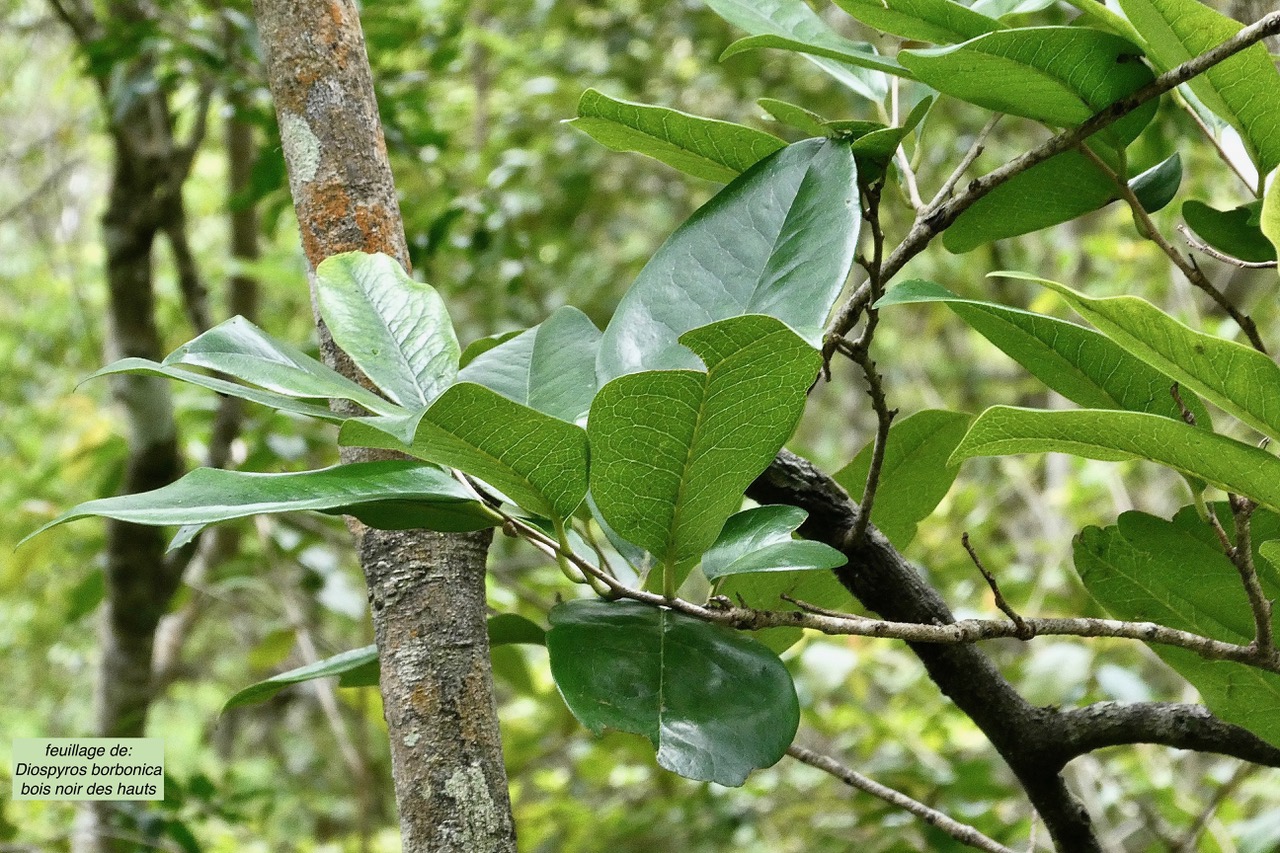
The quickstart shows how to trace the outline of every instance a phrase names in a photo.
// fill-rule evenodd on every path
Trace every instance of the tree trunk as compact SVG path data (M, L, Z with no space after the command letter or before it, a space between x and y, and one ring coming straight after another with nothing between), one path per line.
M491 533L444 535L421 531L376 531L351 522L368 588L381 667L381 689L390 738L393 775L405 853L515 851L515 840L493 690L486 629L485 560ZM408 269L408 254L357 13L352 0L254 0L303 246L312 272L323 258L346 251L386 252ZM345 375L363 380L317 319L325 359ZM344 462L378 458L373 451L345 448Z

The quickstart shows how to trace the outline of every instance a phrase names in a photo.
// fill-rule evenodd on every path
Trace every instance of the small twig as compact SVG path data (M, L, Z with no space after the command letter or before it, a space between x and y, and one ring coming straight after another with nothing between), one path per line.
M908 812L960 842L988 853L1016 853L1012 849L997 842L971 826L963 823L900 792L875 781L841 764L829 757L794 744L787 749L787 754L803 763L825 772L851 786Z
M1258 191L1248 178L1239 168L1223 147L1218 137L1181 93L1176 90L1172 93L1176 103L1188 113L1205 137L1217 151L1220 158L1239 179L1253 196L1257 197Z
M1171 853L1187 853L1194 850L1198 841L1208 824L1220 807L1240 786L1248 777L1259 771L1259 765L1241 762L1230 778L1220 786L1178 842L1171 849Z
M935 208L949 198L960 180L985 149L985 141L1003 116L1002 114L994 114L977 134L974 141L952 173L945 181L928 205L930 209Z
M1034 636L1034 632L1027 625L1019 613L1007 602L1002 593L995 577L983 564L972 545L967 531L962 533L961 542L973 563L983 576L992 592L996 606L1009 617L1019 632L1019 639L1028 640Z
M1272 620L1272 604L1262 587L1253 560L1251 534L1251 517L1257 506L1252 500L1232 495L1230 499L1230 505L1233 513L1236 537L1230 556L1240 575L1249 601L1255 624L1255 638L1253 644L1260 655L1270 658L1276 657L1276 651Z
M1197 423L1194 413L1189 410L1181 396L1180 391L1179 383L1175 382L1170 387L1170 391L1171 395L1179 409L1182 420L1189 425L1195 427Z
M1176 228L1190 247L1215 259L1242 269L1277 269L1277 261L1269 261L1253 262L1240 259L1219 250L1196 237L1185 224L1178 224Z
M1085 145L1081 145L1079 150L1113 181L1121 197L1129 205L1142 236L1154 243L1184 275L1191 284L1205 293L1234 320L1249 339L1252 346L1260 352L1266 352L1265 346L1252 319L1242 312L1216 287L1207 278L1192 258L1185 256L1163 237L1128 183L1094 152Z

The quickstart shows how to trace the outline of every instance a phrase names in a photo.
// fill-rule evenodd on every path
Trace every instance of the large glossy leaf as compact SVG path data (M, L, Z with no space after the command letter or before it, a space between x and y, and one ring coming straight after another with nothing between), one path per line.
M587 425L592 454L591 489L599 511L619 535L650 552L670 572L677 572L675 585L717 538L726 519L740 507L744 490L772 459L794 429L803 410L806 391L821 363L819 354L776 319L757 315L730 319L686 333L680 340L702 359L706 370L652 371L620 377L605 385L596 396Z
M528 511L542 516L568 518L582 500L587 490L587 434L578 427L515 402L475 383L461 382L447 389L429 408L412 419L378 418L349 419L338 435L340 444L399 450L424 459L453 467L486 481Z
M327 406L307 402L302 399L259 389L178 367L172 367L140 358L126 358L113 363L91 374L88 379L114 374L137 373L166 377L208 389L224 395L247 400L272 409L327 421L339 423L349 417L330 410ZM383 401L389 412L393 407Z
M943 44L962 42L1005 27L997 20L978 13L952 0L836 0L836 5L858 20L876 29L905 39Z
M859 65L884 59L870 45L851 41L839 35L824 23L812 9L801 0L706 0L708 6L724 19L756 36L771 36L837 52L859 61ZM860 95L870 100L881 101L888 93L887 82L881 73L834 59L809 55L809 59L830 75Z
M1038 278L1030 278L1055 291L1085 319L1129 352L1273 439L1280 439L1280 368L1266 355L1243 345L1190 329L1145 300L1132 296L1096 298L1086 296L1058 283Z
M458 375L459 380L483 385L516 402L571 423L585 417L596 389L595 365L601 333L586 315L571 306L563 306L542 323L476 356Z
M1265 451L1239 441L1163 417L1142 413L1095 410L1045 411L996 406L984 412L977 419L951 458L954 463L973 457L1030 453L1059 452L1106 461L1148 459L1232 492L1244 495L1273 509L1280 509L1280 460Z
M948 464L948 460L965 433L972 417L968 414L942 410L924 410L896 422L891 426L870 521L900 550L906 548L915 536L918 523L933 512L949 490L958 472L958 466ZM835 475L835 479L856 500L860 500L865 488L873 452L873 443L869 442L855 458Z
M178 525L207 524L261 514L314 510L332 514L352 514L371 526L389 529L429 528L446 531L474 530L494 526L498 518L476 502L463 487L440 468L415 462L394 460L357 463L298 473L266 474L206 468L196 469L173 483L156 490L89 501L72 508L30 535L34 536L57 524L91 516L101 516L144 525Z
M932 282L912 279L892 289L877 305L882 306L929 302L943 302L963 320L1052 389L1081 407L1120 409L1152 413L1180 420L1181 412L1171 393L1172 379L1136 357L1097 331L1046 316L993 303L963 298ZM1211 427L1210 415L1193 392L1183 390L1181 397L1201 427Z
M703 556L700 568L710 581L731 575L759 572L805 571L819 569L831 569L845 564L847 558L839 551L823 543L793 538L792 534L805 520L807 512L800 508L782 505L771 505L752 508L735 514L726 521L716 542Z
M354 402L371 411L386 414L396 411L396 407L288 343L275 339L246 319L236 316L214 327L171 353L162 363L167 367L182 365L212 369L278 394L303 399L342 399Z
M1140 50L1130 42L1107 32L1081 27L1037 27L996 30L956 46L902 51L898 60L922 81L943 93L997 112L1022 116L1060 127L1078 125L1118 99L1133 92L1153 79L1152 71L1140 60ZM1100 133L1111 145L1120 147L1132 140L1153 117L1157 105L1153 99Z
M659 765L688 778L738 787L752 770L770 766L779 760L793 740L799 721L799 703L788 671L772 652L742 634L661 609L634 603L578 600L560 604L551 611L547 645L552 675L569 708L584 725L598 733L608 728L644 735L655 745Z
M853 261L861 219L854 157L847 143L828 140L809 140L791 145L756 165L704 205L662 245L624 296L601 340L597 371L601 384L618 376L642 370L702 367L678 341L679 336L694 328L743 314L766 314L780 319L816 347L820 344L825 320L843 285Z
M455 380L461 350L442 299L432 286L412 280L396 260L387 255L350 252L327 258L316 269L316 290L319 310L336 344L348 354L365 375L399 405L414 408L427 405Z
M1090 160L1077 150L1062 153L1032 167L998 186L964 211L943 234L944 247L954 253L964 253L991 241L1030 233L1063 223L1102 207L1117 197L1116 184Z
M1076 539L1074 550L1075 566L1090 594L1117 619L1152 621L1177 629L1195 632L1221 641L1245 644L1253 639L1253 621L1238 573L1220 550L1172 523L1139 513L1122 514L1116 527L1085 529ZM1189 650L1153 645L1154 650L1198 689L1210 709L1224 719L1251 730L1274 743L1280 744L1280 716L1259 711L1280 707L1280 676L1234 663L1206 660ZM1280 587L1264 587L1272 598L1280 594Z
M1257 44L1216 65L1190 81L1191 88L1206 106L1237 129L1261 173L1268 173L1280 165L1280 78L1264 44ZM1242 28L1241 24L1215 11L1197 0L1120 0L1120 6L1146 42L1147 55L1160 71L1166 71L1230 38Z
M579 100L576 118L568 122L611 149L617 151L633 151L647 155L691 175L724 183L731 180L764 157L784 147L787 143L773 135L738 124L705 118L666 108L610 98L594 89L588 89Z

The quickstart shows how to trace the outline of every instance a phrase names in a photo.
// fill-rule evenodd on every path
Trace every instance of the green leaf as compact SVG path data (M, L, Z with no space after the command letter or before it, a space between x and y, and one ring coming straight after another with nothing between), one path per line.
M621 301L602 338L596 369L600 383L635 371L678 368L702 369L700 364L677 340L683 333L703 325L746 314L768 314L784 322L816 347L821 343L825 320L852 266L861 220L854 156L847 144L829 140L809 140L791 145L763 161L721 191L683 224L652 257Z
M596 389L595 365L601 333L586 315L570 305L556 310L545 322L476 356L468 366L459 371L458 379L485 386L511 400L562 420L573 423L585 417Z
M1058 319L993 303L963 298L932 282L912 279L892 289L877 303L877 307L912 303L943 302L963 320L1053 390L1082 407L1117 409L1145 412L1181 420L1181 412L1171 393L1172 379L1126 351L1099 332ZM1195 395L1184 389L1180 395L1200 427L1211 427L1210 414Z
M791 611L800 608L783 596L825 609L845 610L854 605L851 593L842 585L833 572L787 571L728 575L717 583L717 592L735 603L743 600L751 608L775 611ZM776 653L781 653L802 639L803 629L782 627L753 632L751 636Z
M836 0L836 5L856 19L873 28L905 39L942 44L961 42L1004 28L1004 24L950 0Z
M1273 509L1280 509L1280 461L1265 451L1239 441L1163 417L1142 413L1095 410L1045 411L996 406L983 412L950 458L953 463L974 457L1049 452L1059 452L1106 461L1147 459L1208 482L1230 492L1244 495Z
M913 75L892 58L881 56L870 44L850 42L844 45L833 45L824 40L813 42L785 37L773 34L761 34L742 38L730 44L718 58L723 61L741 53L762 49L779 49L804 55L825 69L820 60L834 60L832 67L839 68L843 65L891 74L913 80ZM880 100L867 93L870 87L865 84L855 85L846 81L847 70L841 69L841 73L832 73L836 78L869 99Z
M827 136L826 120L820 115L805 108L781 100L770 98L759 98L756 103L777 121L815 137Z
M411 461L391 460L348 464L299 473L267 474L207 468L197 468L173 483L156 490L88 501L72 508L25 538L23 542L55 525L90 516L101 516L143 525L185 525L214 523L253 515L307 510L352 515L369 525L381 529L408 529L421 527L444 531L465 531L494 526L498 519L472 498L460 484L439 468Z
M1180 186L1182 178L1182 168L1180 154L1174 153L1169 158L1139 174L1129 181L1130 187L1146 212L1154 212L1164 208L1172 201Z
M356 403L373 412L388 414L396 410L393 405L355 383L288 343L275 339L246 319L236 316L218 325L180 347L163 360L163 366L186 365L216 370L280 395L305 399L345 399Z
M941 92L996 112L1018 115L1058 127L1077 126L1102 109L1155 79L1140 57L1140 51L1131 42L1107 32L1081 27L1034 27L994 31L956 46L902 51L898 60L922 81ZM1100 133L1112 146L1121 147L1134 139L1154 116L1157 105L1153 99Z
M784 147L786 143L773 135L738 124L705 118L666 108L613 99L593 89L588 89L579 100L576 118L568 122L614 151L634 151L654 158L685 173L723 183L731 180L764 157Z
M327 258L316 268L316 291L319 310L336 344L348 354L359 369L395 402L410 409L427 405L455 380L461 351L442 299L432 286L412 280L396 260L387 255L350 252Z
M874 48L867 44L851 41L837 34L821 20L815 12L801 0L707 0L707 5L722 18L754 35L769 35L803 44L873 61L876 56ZM882 101L888 93L887 82L881 74L871 70L853 66L831 58L809 55L809 59L821 69L859 95L873 101Z
M464 348L461 354L459 365L460 369L466 367L472 361L483 353L522 334L526 331L517 329L480 338L473 341Z
M548 517L568 518L582 500L587 490L587 439L583 429L502 397L486 387L462 381L446 390L429 408L412 419L364 418L347 420L339 434L339 444L397 450L463 471L487 482L529 512Z
M1273 176L1265 191L1259 221L1260 229L1276 251L1280 253L1280 185L1280 169Z
M348 417L330 410L327 406L306 402L294 397L254 388L181 368L168 366L140 358L125 358L102 368L85 379L121 373L137 373L167 377L211 390L221 394L247 400L272 409L331 422L340 423ZM388 411L394 411L392 404L382 401L380 405Z
M1261 202L1255 201L1227 211L1220 211L1194 199L1184 203L1181 211L1184 219L1193 232L1212 247L1233 257L1248 262L1276 261L1277 250L1260 229Z
M1262 175L1280 166L1280 78L1264 44L1257 44L1214 66L1190 81L1189 86L1204 105L1237 129ZM1120 6L1146 42L1146 52L1159 71L1167 71L1231 38L1242 28L1241 24L1215 11L1197 0L1120 0Z
M969 414L942 410L924 410L892 424L885 449L884 462L870 519L899 550L905 549L915 536L918 523L932 513L948 492L958 472L958 466L948 463L949 457L964 436L971 419ZM872 457L874 442L869 442L852 461L833 477L856 500L860 500L864 491Z
M1071 150L1055 156L1002 183L964 211L943 234L943 244L948 251L960 254L994 240L1030 233L1066 222L1102 207L1115 198L1117 189L1114 181L1079 151Z
M1195 632L1221 641L1245 644L1253 639L1253 624L1248 603L1237 572L1220 549L1169 522L1139 513L1124 513L1115 527L1084 529L1074 543L1075 566L1090 594L1116 618L1133 621L1153 621L1176 629ZM1280 707L1280 676L1235 663L1205 660L1192 651L1153 644L1152 649L1197 688L1209 708L1219 717L1249 729L1272 742L1280 745L1280 723L1274 714L1260 713L1258 709ZM1280 588L1267 588L1272 598L1280 593Z
M690 370L653 371L619 377L599 390L587 422L592 454L591 490L600 512L618 534L653 554L681 582L687 569L715 542L726 519L740 507L744 490L768 464L793 431L804 408L806 392L820 365L820 355L779 321L769 317L749 316L725 320L687 333L680 338L706 365L705 372Z
M799 721L799 704L788 670L771 651L739 633L662 609L631 602L576 600L557 605L550 613L551 629L546 636L551 672L564 699L577 719L597 734L608 728L645 735L656 748L658 764L687 778L739 787L752 770L770 766L779 760L793 740Z
M266 701L288 686L327 677L341 676L359 669L367 669L371 663L376 667L378 655L376 645L371 645L346 651L320 661L279 674L240 690L227 700L222 709L222 714L235 708Z
M546 645L546 631L532 621L518 614L504 613L489 617L487 621L487 629L490 647L514 644Z
M1001 19L1009 16L1022 15L1040 11L1054 4L1054 0L977 0L970 6L971 10L992 18Z
M1014 274L1010 276L1035 281L1055 291L1085 319L1126 350L1264 434L1278 440L1280 435L1280 368L1266 355L1246 346L1188 328L1145 300L1132 296L1094 298L1083 295L1057 282Z
M891 159L902 142L925 117L933 103L932 96L926 96L913 107L901 126L876 130L862 135L850 143L850 147L858 161L867 165L882 168Z
M701 566L704 576L713 581L724 576L757 572L803 571L818 569L830 569L846 564L847 558L839 551L821 542L793 539L792 534L807 517L807 511L793 506L771 505L752 508L730 516L713 546L703 555Z

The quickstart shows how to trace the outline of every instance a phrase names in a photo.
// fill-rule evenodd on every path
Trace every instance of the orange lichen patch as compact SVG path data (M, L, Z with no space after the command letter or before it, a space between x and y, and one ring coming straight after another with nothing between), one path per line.
M378 202L370 204L356 204L354 212L354 220L358 229L367 236L366 244L362 249L367 252L382 252L398 259L407 266L407 256L403 239L400 233L400 219L398 210L389 208L387 204Z
M330 255L346 251L363 250L364 235L355 227L352 200L345 187L338 183L322 182L318 181L309 185L304 198L296 199L300 221L307 224L302 230L304 250L308 259L313 266Z

